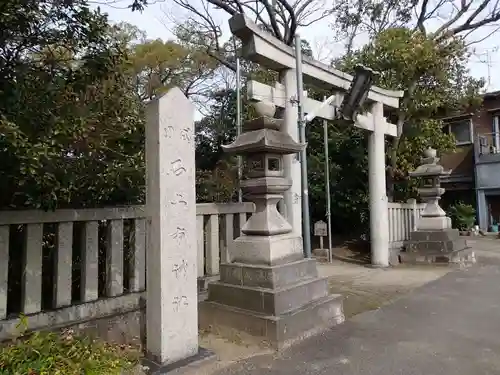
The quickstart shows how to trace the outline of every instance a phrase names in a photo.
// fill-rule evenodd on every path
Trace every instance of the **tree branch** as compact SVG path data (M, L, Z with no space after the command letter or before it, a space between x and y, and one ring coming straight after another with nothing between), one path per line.
M480 21L473 23L474 19L478 16L481 11L484 10L490 1L491 0L484 0L482 4L478 8L463 24L449 31L452 35L456 35L464 31L471 30L475 30L483 26L500 20L500 11L490 13L490 16L485 18Z
M296 16L295 11L291 5L289 4L287 0L277 0L288 12L290 17L289 20L290 25L289 27L289 31L288 35L285 35L285 40L282 40L288 45L292 45L295 35L297 27L297 20Z
M462 0L462 4L461 8L454 17L452 17L449 21L445 23L434 32L434 35L439 37L445 32L465 14L469 9L472 4L473 0L470 0L467 4L466 0ZM486 0L484 1L488 1L490 0Z
M225 11L229 14L232 15L234 15L238 13L239 9L235 9L229 5L225 2L221 0L207 0L208 2L217 7L224 10ZM232 0L234 1L238 4L240 3L236 0Z
M425 34L425 32L426 32L424 23L426 18L426 14L427 10L428 0L423 0L421 7L420 15L419 16L417 22L417 26L420 31Z
M273 31L275 35L279 40L283 40L283 37L280 30L276 19L276 15L270 4L268 0L260 0L260 3L262 3L266 9L266 10L268 14L271 26Z

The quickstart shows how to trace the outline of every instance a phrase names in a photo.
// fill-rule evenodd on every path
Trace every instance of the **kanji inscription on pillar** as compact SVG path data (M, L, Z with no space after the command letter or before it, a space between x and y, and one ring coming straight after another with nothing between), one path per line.
M147 212L151 222L148 233L147 294L147 351L162 364L174 362L195 354L198 350L198 325L197 302L197 264L195 175L194 122L194 107L178 88L174 88L158 99L148 104L146 133L147 179Z

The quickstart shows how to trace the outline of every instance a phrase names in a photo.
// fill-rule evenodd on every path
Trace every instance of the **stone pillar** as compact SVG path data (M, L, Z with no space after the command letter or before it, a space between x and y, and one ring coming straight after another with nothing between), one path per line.
M146 138L146 164L147 186L146 208L149 221L147 244L147 338L146 349L148 357L159 366L167 365L198 354L198 326L196 222L195 172L194 119L194 107L178 88L173 88L163 96L149 103L147 109Z
M386 185L385 141L384 132L382 128L385 124L385 119L383 113L383 103L375 103L372 108L372 113L374 124L374 131L369 135L368 152L369 174L369 191L370 225L371 255L372 266L385 267L389 266L389 235L388 212Z
M302 235L302 219L301 196L301 176L300 163L298 158L298 154L283 155L285 176L291 179L292 185L290 189L284 193L285 217L292 226L294 232L299 235ZM294 141L299 142L298 127L298 110L297 106L291 99L297 95L297 84L296 71L292 68L281 72L281 82L285 88L285 97L286 101L284 111L284 128Z

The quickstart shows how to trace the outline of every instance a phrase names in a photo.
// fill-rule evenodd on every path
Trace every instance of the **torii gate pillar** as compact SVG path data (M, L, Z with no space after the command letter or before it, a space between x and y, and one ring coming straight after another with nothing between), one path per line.
M373 266L384 267L389 266L389 234L388 209L386 187L385 154L385 135L381 128L385 120L383 113L383 103L375 103L372 107L372 113L374 124L374 131L370 133L368 145L369 187L370 230L371 252L371 262Z

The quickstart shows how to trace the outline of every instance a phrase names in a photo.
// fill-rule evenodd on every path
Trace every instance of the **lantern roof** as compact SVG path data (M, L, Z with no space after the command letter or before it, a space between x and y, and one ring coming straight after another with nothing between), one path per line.
M296 142L289 134L273 129L261 129L257 130L245 132L239 135L234 142L228 145L222 145L224 152L240 154L263 153L286 154L296 153L302 150L307 145Z

